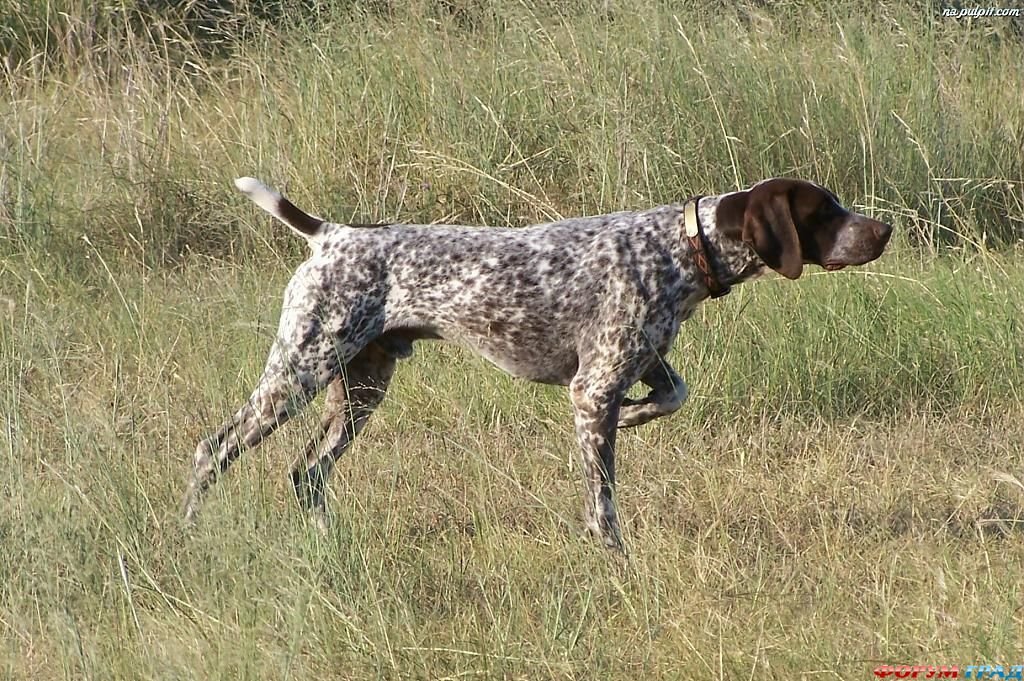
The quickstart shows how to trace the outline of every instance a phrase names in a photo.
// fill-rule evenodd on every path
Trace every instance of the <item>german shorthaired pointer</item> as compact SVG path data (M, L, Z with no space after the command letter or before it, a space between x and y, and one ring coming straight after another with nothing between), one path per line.
M563 220L522 229L407 225L357 226L331 223L309 215L253 178L239 178L234 184L258 205L306 239L312 251L286 288L278 333L264 372L251 396L215 434L198 445L184 503L186 520L195 518L204 492L244 449L254 447L325 388L328 394L321 427L292 466L291 475L299 501L326 524L325 489L333 466L382 400L398 360L411 356L416 339L444 339L466 345L514 376L544 383L568 386L585 480L585 523L608 547L623 547L612 497L615 477L614 454L617 428L636 426L678 410L687 398L687 386L666 359L679 327L705 298L726 295L730 287L770 269L794 280L808 263L833 271L878 259L890 238L891 226L844 209L833 193L813 183L791 179L768 179L749 189L641 211ZM651 389L644 399L625 399L626 391L639 380Z

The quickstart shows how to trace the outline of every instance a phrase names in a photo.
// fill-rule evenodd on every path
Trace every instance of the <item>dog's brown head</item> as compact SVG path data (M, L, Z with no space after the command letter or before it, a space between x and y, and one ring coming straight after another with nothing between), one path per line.
M828 270L838 270L848 266L868 263L881 255L892 233L892 226L845 209L833 193L811 182L785 178L764 180L746 191L728 195L720 206L720 215L725 214L724 225L739 227L739 238L749 245L765 264L790 279L799 278L804 264L817 264Z

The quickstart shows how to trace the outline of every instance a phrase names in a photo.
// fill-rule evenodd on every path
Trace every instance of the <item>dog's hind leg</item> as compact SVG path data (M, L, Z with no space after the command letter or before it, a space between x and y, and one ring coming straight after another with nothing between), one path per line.
M296 459L292 467L291 476L299 503L310 511L321 528L327 527L326 490L330 475L337 460L366 424L373 411L382 402L396 366L396 358L374 341L348 362L339 377L329 386L319 435L309 441L302 456Z
M196 518L205 492L228 467L246 450L257 446L269 435L304 407L337 373L335 368L340 362L328 360L306 363L289 362L279 340L273 348L261 378L247 401L212 436L201 441L195 452L183 504L185 522L192 522Z

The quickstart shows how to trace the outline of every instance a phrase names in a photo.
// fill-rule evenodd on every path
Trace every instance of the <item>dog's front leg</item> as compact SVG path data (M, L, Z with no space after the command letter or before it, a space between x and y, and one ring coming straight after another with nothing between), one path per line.
M641 425L655 419L675 412L684 404L688 397L688 389L685 382L663 358L654 367L641 377L641 381L652 389L645 398L638 400L623 400L618 421L618 428L623 428Z
M570 384L570 397L574 408L575 430L581 453L585 488L585 520L588 530L608 547L624 551L624 547L613 498L615 479L615 467L614 452L620 404L622 400L622 390L618 387L607 389L588 382L585 376L577 375Z

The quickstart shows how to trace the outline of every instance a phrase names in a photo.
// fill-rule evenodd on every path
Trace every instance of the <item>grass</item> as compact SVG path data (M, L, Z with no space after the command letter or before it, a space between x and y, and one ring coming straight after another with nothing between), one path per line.
M321 6L288 25L272 12L235 15L204 33L169 19L133 22L137 7L30 4L0 11L0 41L17 38L0 81L0 243L0 677L17 679L458 678L866 678L881 663L1018 664L1024 630L1024 480L1019 445L1024 435L1024 275L1019 246L1024 218L1019 38L1007 21L951 22L905 6L744 5L720 11L645 1L632 10L534 4L411 3L404 11ZM345 457L331 486L335 526L322 537L297 512L284 471L317 422L314 408L241 460L211 495L198 529L182 532L177 509L190 453L252 387L273 336L282 286L301 255L299 245L230 190L230 177L251 172L286 188L298 204L337 218L513 223L642 206L785 174L813 177L835 188L847 202L896 223L897 239L883 261L857 271L758 281L704 307L683 327L671 359L692 387L683 411L620 437L619 504L632 557L624 562L580 537L578 474L565 391L513 381L461 349L425 344L401 369L386 403Z
M1008 341L1024 273L1018 270L986 308L967 310L991 270L987 265L942 274L929 266L915 278L845 275L756 283L703 310L685 329L672 359L691 380L694 396L685 411L621 438L620 499L633 558L624 564L578 536L578 491L567 403L561 390L514 382L459 350L427 345L403 368L387 404L348 455L334 484L335 527L322 539L296 512L284 474L289 458L309 434L314 414L291 425L241 462L215 491L199 528L189 536L179 529L177 504L190 449L246 392L263 359L277 313L264 299L279 292L285 271L268 280L252 267L215 263L183 273L115 274L105 289L75 291L31 279L1 340L6 382L4 556L0 564L9 677L203 678L525 676L572 678L600 671L616 676L787 676L819 670L840 678L866 677L880 660L1007 660L1019 650L1023 501L1017 444L1024 432L1019 403L1021 343ZM924 283L951 316L941 339L919 334L935 310ZM779 366L749 353L769 342L785 347ZM868 322L848 334L850 316ZM783 384L783 373L808 378Z
M589 11L554 16L511 2L467 27L414 1L406 16L388 20L339 10L307 29L279 30L254 18L228 57L213 58L168 21L151 20L146 29L96 34L103 21L82 11L52 21L56 45L6 69L0 205L6 217L3 250L76 254L83 233L104 250L159 264L197 254L221 256L261 251L266 234L242 222L228 178L254 173L293 190L295 201L345 220L394 219L519 225L553 217L661 203L713 189L735 188L781 173L816 177L846 198L898 219L917 245L934 250L935 243L1012 245L1021 239L1024 104L1016 95L1024 70L1017 58L1020 40L1007 20L946 21L921 8L781 5L773 12L748 6L718 11L650 0L610 18ZM87 57L74 48L83 41L93 46ZM114 6L108 22L131 11Z

